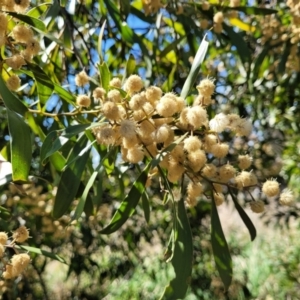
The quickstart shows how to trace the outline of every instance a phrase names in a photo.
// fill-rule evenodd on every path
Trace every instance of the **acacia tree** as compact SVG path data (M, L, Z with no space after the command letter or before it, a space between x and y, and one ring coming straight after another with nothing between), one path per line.
M158 197L172 217L168 225L170 237L166 244L165 258L173 264L175 275L163 292L162 299L184 298L191 278L193 259L193 238L189 220L192 213L197 213L209 205L211 216L211 242L216 265L226 291L232 282L232 264L229 250L219 218L217 207L226 200L232 201L254 240L257 231L242 207L248 204L255 213L263 212L265 204L278 198L281 204L291 206L295 198L280 176L282 150L290 158L285 177L297 186L297 159L294 144L298 137L297 81L299 76L297 3L290 1L270 7L248 5L245 1L166 1L105 1L67 2L5 1L1 5L1 68L0 87L2 99L2 130L1 153L11 164L11 169L0 178L3 186L13 181L23 198L34 193L25 184L42 185L43 201L37 203L32 199L19 205L31 205L32 213L12 212L8 196L1 209L2 218L13 218L13 223L3 221L4 228L12 231L12 223L16 228L21 214L27 227L36 217L42 222L45 210L58 220L56 226L61 230L69 221L83 223L108 203L114 213L110 218L98 220L100 224L99 235L108 235L120 229L139 207L143 209L146 222L150 221L151 209L156 204L151 200ZM10 259L9 253L3 261L3 278L15 279L29 263L29 256L18 252L22 249L63 260L54 253L39 250L40 242L31 242L32 247L15 245L28 239L28 231L22 225L10 239L3 233L2 248L11 248L17 253ZM298 214L294 205L288 212L277 208L280 213Z

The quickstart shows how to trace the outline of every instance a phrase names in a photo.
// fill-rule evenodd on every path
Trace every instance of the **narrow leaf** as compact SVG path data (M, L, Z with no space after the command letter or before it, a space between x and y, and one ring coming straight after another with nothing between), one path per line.
M70 126L63 130L61 135L69 138L75 135L79 134L83 132L92 125L90 124L78 124L76 125Z
M32 72L36 81L39 100L44 104L49 99L53 92L54 88L54 86L47 74L37 65L29 62L27 62L27 65Z
M126 78L127 78L132 74L135 72L136 66L136 62L134 56L131 54L130 54L126 64L126 68L125 69L123 78L123 82L125 82Z
M5 208L1 206L0 207L0 219L5 220L7 220L11 218L11 214L10 211Z
M31 146L31 132L29 126L27 125L22 117L13 111L7 109L8 122L8 126L10 135L11 159L12 167L12 175L13 181L27 181L31 164L32 151Z
M109 224L99 232L105 234L110 234L114 232L120 228L134 212L137 205L142 195L145 191L145 184L147 179L147 175L150 167L149 163L146 168L142 172L134 183L131 189L128 194L122 202L120 206L117 210Z
M106 24L106 20L105 20L102 25L99 33L98 42L98 53L100 60L101 64L103 61L102 48L102 44L104 32Z
M47 11L48 7L52 4L50 3L43 3L45 4L41 4L34 7L27 12L26 15L34 18L40 18L42 14L43 14Z
M24 250L29 252L34 253L45 256L58 261L62 263L66 264L66 260L61 257L53 253L37 248L29 246L17 245L16 244L15 248Z
M28 15L25 15L12 12L5 12L8 14L12 16L17 19L18 19L27 24L42 31L45 31L46 29L46 27L44 23L40 20L36 18L32 17Z
M192 267L193 255L193 246L192 235L191 230L186 211L183 198L178 202L178 212L176 220L177 223L175 227L177 232L175 232L176 239L175 242L174 253L171 261L174 268L175 273L175 277L169 284L165 289L164 293L160 299L163 300L184 299L189 285L191 280Z
M216 265L222 281L224 285L227 291L232 281L232 262L228 246L222 228L214 198L212 198L211 221L211 239L213 252Z
M255 239L256 235L256 229L251 220L244 210L240 205L237 200L234 194L229 189L230 194L232 198L236 208L240 216L247 228L250 234L251 240L252 241Z
M234 45L237 49L237 51L240 57L242 62L245 64L246 62L250 62L251 57L251 53L249 49L249 48L241 35L241 33L238 33L233 30L233 28L225 24L223 24L224 29L228 35L233 46Z
M61 135L62 131L63 130L59 130L57 131L53 131L48 134L43 143L41 148L40 157L42 164L45 164L45 160L57 151L66 144L69 140L69 139Z
M57 84L54 84L54 89L57 94L64 100L68 103L74 106L75 106L75 101L76 99L74 95L64 89L64 88Z
M110 77L110 73L107 65L104 61L102 64L98 64L99 73L100 73L101 86L107 91L108 91L109 87Z
M98 169L94 171L91 177L90 177L80 198L74 214L72 218L72 220L78 220L82 214L84 210L85 204L86 206L86 201L88 197L88 194L94 183L97 177L99 172L99 168L96 168ZM101 168L101 165L100 166Z
M193 62L191 68L190 72L185 82L181 92L181 97L186 98L195 82L196 79L198 75L203 61L207 52L209 43L206 40L206 35L205 35L200 45Z
M244 22L237 18L230 18L229 21L231 24L231 25L235 26L244 31L253 32L257 29L256 28L250 24Z
M150 218L150 209L151 211L150 206L149 197L147 193L143 193L142 196L142 205L143 209L146 222L149 224Z
M2 97L2 99L6 107L11 110L24 116L25 112L27 111L27 107L8 89L1 75L0 78L0 93Z
M80 184L82 174L85 168L87 161L89 157L89 151L87 151L74 162L66 169L62 173L54 203L53 212L53 217L56 219L62 216L68 209L75 197ZM79 156L79 154L86 145L88 140L84 134L77 142L71 152L68 158L68 162L74 160L75 157Z

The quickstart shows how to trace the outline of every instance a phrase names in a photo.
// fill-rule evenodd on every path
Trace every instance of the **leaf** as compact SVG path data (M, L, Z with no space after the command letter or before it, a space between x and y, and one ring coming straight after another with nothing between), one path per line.
M63 130L61 135L69 138L75 135L79 134L83 132L92 125L90 124L75 124L77 125L70 126ZM97 124L98 126L100 125L98 124Z
M0 207L0 219L5 220L7 220L11 218L11 214L10 211L5 208L1 206Z
M101 166L100 164L99 167L94 171L92 175L89 179L82 194L80 198L74 214L72 218L72 220L78 220L82 214L84 210L85 204L86 206L86 201L88 197L88 194L94 183L99 173L99 170Z
M237 49L237 51L244 65L246 62L250 62L251 58L251 53L246 43L242 37L240 33L236 33L231 27L225 24L223 24L224 29L228 35L233 46L234 45Z
M106 20L105 20L102 25L99 33L98 42L98 53L100 60L100 62L103 62L102 47L102 43L103 39L104 31L106 24Z
M42 31L45 31L46 29L46 27L44 23L40 20L36 18L32 17L28 15L19 14L12 12L6 12L7 14L12 16L17 19L18 19L27 24Z
M59 85L54 83L54 89L57 94L68 103L74 106L75 108L75 103L76 99L74 95L67 91Z
M37 248L29 246L17 245L15 247L16 249L20 249L25 250L29 252L34 253L45 256L58 261L62 263L67 264L65 260L61 257L53 253Z
M214 198L212 198L211 221L211 239L213 252L216 265L222 281L224 285L227 291L232 281L232 262L228 246L222 228Z
M163 300L184 299L189 285L191 280L192 267L193 255L193 246L192 235L191 230L186 211L183 198L178 202L178 213L176 217L176 221L177 223L175 227L176 232L175 233L176 238L175 242L174 253L171 261L174 268L175 274L175 278L170 281L169 285L165 289L164 293L160 299Z
M160 59L163 59L167 54L173 50L176 50L177 46L183 41L184 38L185 40L185 36L181 36L175 40L167 46L161 51L159 55Z
M6 107L11 110L24 116L27 110L27 107L10 91L7 87L1 75L0 78L0 93L2 97L2 99Z
M53 92L54 86L47 74L37 65L29 62L27 62L27 65L32 72L36 81L39 99L44 105L48 99L49 99Z
M65 128L67 129L53 131L49 133L43 142L41 149L40 156L40 157L42 164L44 164L46 159L52 155L60 149L68 142L70 138L85 131L89 126L90 128L90 124L78 124L73 126L72 126Z
M82 174L86 164L89 157L89 152L90 151L86 152L75 161L67 168L63 171L58 187L57 193L54 202L53 213L53 217L56 219L62 216L67 210L71 204L75 197L80 184ZM68 158L67 163L75 159L79 154L86 145L87 143L87 137L83 134L78 140L71 152Z
M7 109L8 122L8 126L10 135L11 159L12 167L12 175L13 181L23 181L27 182L31 164L32 151L31 147L31 132L29 126L27 125L22 117L13 111Z
M278 13L278 11L274 9L270 9L257 7L250 6L238 7L231 7L217 6L221 9L225 11L230 11L235 10L243 12L251 16L254 15L265 15L274 14Z
M136 66L136 62L134 56L131 54L130 54L126 64L126 67L124 72L123 81L122 79L123 83L124 83L126 79L127 78L132 74L135 72Z
M142 196L142 203L145 219L148 224L149 224L150 218L150 210L151 210L150 208L149 197L147 193L143 193Z
M66 144L69 140L69 139L61 135L62 130L57 130L59 131L53 131L49 133L43 143L41 148L40 157L42 164L45 164L45 160L57 151Z
M198 75L203 61L207 52L209 43L204 39L206 39L206 35L205 35L200 45L193 62L191 68L190 72L185 82L180 95L182 98L186 98L190 91Z
M134 183L129 192L115 213L112 219L108 225L99 232L102 234L110 234L114 232L120 228L134 212L137 205L142 195L145 191L145 184L147 179L147 175L150 168L150 162Z
M257 29L256 28L250 24L248 24L244 22L237 18L230 18L229 21L231 25L235 26L244 31L253 32Z
M34 7L27 12L26 15L34 18L40 18L42 14L43 14L47 11L48 7L52 4L50 3L43 3L45 4L41 4Z
M100 64L98 64L98 67L100 75L101 86L107 91L108 91L109 87L110 77L110 73L107 64L104 62Z
M240 205L237 200L236 197L230 189L229 188L229 192L232 198L236 208L238 212L244 223L248 229L249 233L250 233L251 241L252 241L255 239L256 235L256 229L251 220L244 210Z

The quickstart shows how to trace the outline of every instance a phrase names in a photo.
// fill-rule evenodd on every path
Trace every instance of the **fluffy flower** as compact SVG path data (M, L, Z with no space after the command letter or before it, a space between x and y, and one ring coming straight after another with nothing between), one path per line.
M225 198L223 194L221 193L215 193L214 191L213 196L214 194L214 199L216 206L219 206L224 203Z
M210 129L216 132L220 132L224 131L229 124L229 121L227 115L220 113L221 114L217 114L214 118L209 121L209 125Z
M280 195L279 201L281 205L290 206L292 206L295 202L294 196L291 190L287 189L284 189Z
M178 108L177 107L176 96L171 93L167 93L169 94L164 95L159 101L156 106L156 111L157 109L158 114L164 117L168 117L172 116L176 113Z
M131 138L136 135L136 126L134 122L130 120L122 120L120 124L120 135L123 137L127 138Z
M0 244L2 245L6 245L7 239L8 241L8 237L7 233L3 232L0 232Z
M114 77L109 83L110 86L113 87L117 88L121 88L122 84L121 80L117 77Z
M21 80L20 79L17 75L12 75L6 82L7 86L10 90L15 91L20 87Z
M15 41L23 43L27 43L29 41L33 38L33 31L28 27L24 25L20 24L19 24L15 26L12 31L12 37L13 37Z
M264 183L262 187L262 191L266 196L271 197L276 196L280 193L279 184L276 180L272 179L274 180L268 180Z
M89 80L88 76L84 70L80 72L81 73L76 74L75 79L75 84L78 86L83 86L89 82Z
M135 93L135 92L139 92L143 87L144 85L142 80L140 76L136 75L131 75L126 81L124 87L125 91L126 91L131 95Z
M120 116L118 107L115 103L111 101L108 101L103 104L102 109L103 115L107 118L111 120L118 120Z
M250 167L252 163L252 156L251 158L248 154L246 155L239 155L238 158L238 165L240 169L244 170Z
M218 12L214 15L213 20L214 22L218 24L222 23L224 20L224 16L222 12Z
M101 87L97 87L93 92L93 97L98 100L104 100L105 98L106 91Z
M25 241L29 238L29 233L28 229L24 226L20 226L16 231L15 230L13 234L13 238L16 242L20 243L23 243Z
M138 110L143 108L143 106L146 102L146 98L144 93L140 93L138 94L134 94L136 95L132 96L129 102L129 105L132 110Z
M208 79L203 79L197 87L198 90L200 94L201 94L205 97L209 97L214 93L215 87L215 86L212 80Z
M197 151L195 150L200 150L201 146L201 142L197 136L190 136L184 140L184 149L188 151L188 152Z
M76 99L76 104L82 107L89 107L91 104L91 100L88 96L84 95L78 95Z
M187 117L188 123L195 127L193 128L198 128L205 125L207 121L207 111L203 108L200 106L195 106L190 108L189 108L187 112Z
M162 97L162 91L159 87L153 86L151 86L147 88L145 94L146 92L146 97L147 101L148 101L152 104L153 104L157 101Z

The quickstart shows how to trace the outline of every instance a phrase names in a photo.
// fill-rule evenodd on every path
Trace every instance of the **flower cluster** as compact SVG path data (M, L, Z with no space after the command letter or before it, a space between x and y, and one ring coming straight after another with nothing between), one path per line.
M109 147L114 146L119 147L122 158L125 162L136 164L143 162L147 157L153 158L160 154L162 158L159 165L160 171L156 168L150 171L147 186L151 185L151 179L157 175L166 176L170 182L176 184L184 178L188 179L186 194L186 203L191 207L197 205L197 199L201 196L206 196L214 200L217 205L223 204L225 198L224 193L229 188L250 193L253 188L260 187L259 180L251 170L252 158L249 153L239 153L235 159L228 158L233 144L223 140L223 132L232 132L233 139L248 136L252 133L252 125L250 120L242 118L238 115L233 113L226 115L222 113L216 115L210 119L207 108L212 102L212 98L215 88L213 80L207 78L201 81L197 87L198 94L195 98L192 106L187 105L185 99L170 92L164 94L158 86L150 86L145 89L142 79L137 75L131 75L124 84L123 89L120 79L114 77L110 83L110 90L106 91L101 87L97 87L93 92L94 101L100 104L101 112L98 118L105 121L92 129L98 143ZM278 182L272 179L266 181L262 187L263 194L268 197L278 196L280 191ZM293 198L289 191L280 195L280 204L291 205ZM262 212L264 208L264 201L255 201L252 196L251 208L255 212ZM164 150L172 143L176 146L169 152ZM84 107L83 102L78 100L77 104ZM77 76L82 76L82 72Z
M4 61L7 67L8 67L7 72L9 76L7 80L7 85L10 90L17 90L20 86L20 80L18 76L14 74L12 70L18 70L24 65L26 65L26 61L31 61L33 57L39 53L40 49L40 45L38 41L34 36L32 29L28 26L17 22L19 21L6 13L11 12L24 13L28 9L30 1L26 0L17 1L11 0L5 0L0 3L1 12L0 13L0 47L5 46L7 51L4 52L7 56ZM12 30L8 29L12 27L14 28Z
M22 243L26 241L29 237L29 233L28 229L24 226L20 226L17 230L14 231L10 242L8 235L4 232L0 232L0 255L1 263L3 266L4 272L3 270L2 277L5 279L12 279L18 277L27 267L30 262L30 256L26 253L18 253L14 254L10 260L6 257L9 255L5 253L6 248L10 248L14 249L15 243Z

